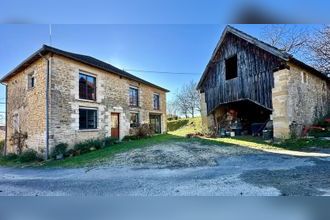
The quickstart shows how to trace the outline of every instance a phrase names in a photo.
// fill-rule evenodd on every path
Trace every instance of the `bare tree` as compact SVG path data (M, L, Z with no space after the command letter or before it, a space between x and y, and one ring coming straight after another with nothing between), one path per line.
M185 94L184 90L182 89L176 93L175 102L175 104L180 113L184 115L187 119L188 117L188 110L189 106L187 96Z
M262 35L263 40L270 44L271 45L278 48L283 51L294 55L299 53L303 51L307 48L309 37L309 33L308 28L297 25L287 25L278 24L274 25L266 25L264 28Z
M185 117L189 117L187 116L190 115L195 118L196 113L201 111L200 110L200 101L199 103L200 96L199 92L196 89L197 84L193 81L190 81L190 82L186 84L177 92L175 100L175 104L183 115L185 115Z
M166 106L167 114L170 118L172 116L176 116L179 114L177 114L179 110L177 105L175 101L176 100L173 100L169 101L166 103L167 107Z
M309 42L308 46L311 52L309 57L309 60L314 67L320 71L325 73L329 73L330 71L330 25L324 25L321 29L317 30L316 31L311 38Z

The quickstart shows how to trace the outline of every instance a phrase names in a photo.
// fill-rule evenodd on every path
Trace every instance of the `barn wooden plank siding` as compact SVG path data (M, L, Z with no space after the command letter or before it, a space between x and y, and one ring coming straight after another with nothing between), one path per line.
M228 33L225 37L222 44L211 62L210 67L204 80L201 85L201 92L205 92L205 99L207 107L207 113L210 114L218 107L223 104L246 99L250 100L268 109L272 109L272 89L274 85L273 74L274 70L281 66L283 60L276 56L230 33ZM235 55L237 55L237 77L226 81L225 64L225 60Z

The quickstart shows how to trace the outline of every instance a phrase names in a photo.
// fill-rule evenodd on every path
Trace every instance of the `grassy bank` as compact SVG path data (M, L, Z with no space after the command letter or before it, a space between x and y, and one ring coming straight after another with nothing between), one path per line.
M167 123L168 133L173 135L180 136L185 136L186 134L200 132L202 131L202 122L201 117L197 117L193 118L181 119L170 121Z

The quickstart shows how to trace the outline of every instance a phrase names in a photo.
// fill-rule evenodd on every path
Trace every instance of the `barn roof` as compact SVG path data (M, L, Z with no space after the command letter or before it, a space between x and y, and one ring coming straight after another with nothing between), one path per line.
M304 68L314 74L326 80L330 79L324 74L314 68L303 62L295 58L290 54L279 49L256 38L248 34L229 25L227 25L224 30L213 52L210 60L207 65L197 86L197 89L201 89L200 88L207 74L209 68L212 64L212 62L216 55L225 37L228 33L230 33L256 46L274 55L275 56L280 58L285 61L289 61Z
M49 53L54 53L71 59L97 68L102 70L116 74L125 78L129 79L148 85L164 91L169 92L170 91L166 89L149 82L129 73L114 66L110 64L90 56L79 54L74 53L58 49L58 48L47 46L49 45L43 45L39 50L34 53L15 68L10 72L3 77L0 81L3 82L7 81L11 77L28 66L36 60L40 58L40 55L45 55Z

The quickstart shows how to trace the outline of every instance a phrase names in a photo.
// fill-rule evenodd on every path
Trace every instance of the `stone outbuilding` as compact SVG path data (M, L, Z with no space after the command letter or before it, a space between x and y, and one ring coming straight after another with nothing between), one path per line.
M327 75L300 61L291 55L259 40L231 26L227 25L198 84L198 89L201 94L201 112L203 124L208 127L214 128L220 131L229 122L229 127L234 130L239 128L240 132L251 133L269 121L272 122L274 137L279 138L288 138L291 134L300 135L303 127L313 124L316 120L329 113L330 99L330 81Z
M89 139L112 137L122 139L125 135L130 135L132 130L141 124L147 123L151 125L155 133L164 133L166 129L166 94L168 90L133 75L95 58L88 56L65 51L45 45L29 57L8 74L1 79L1 83L5 85L7 94L6 119L6 152L15 152L17 147L10 139L15 132L27 134L27 138L25 142L26 147L36 150L47 155L56 144L65 142L72 146L76 143Z

